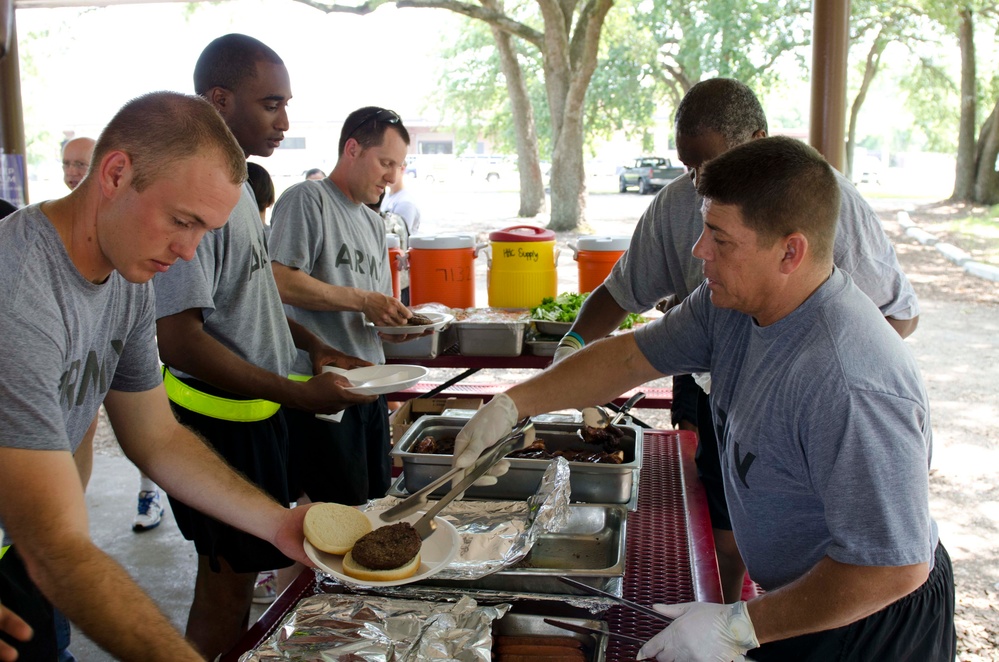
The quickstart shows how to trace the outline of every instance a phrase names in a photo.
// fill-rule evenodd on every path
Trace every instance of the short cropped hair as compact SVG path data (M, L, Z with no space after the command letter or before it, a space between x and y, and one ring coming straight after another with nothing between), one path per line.
M194 71L194 89L197 94L204 96L215 86L231 91L237 91L246 79L256 77L256 64L261 61L273 64L284 65L283 61L275 51L259 40L243 34L233 33L215 39L203 50L197 61Z
M132 187L140 193L178 162L199 154L218 155L225 167L228 178L233 184L240 185L246 180L245 156L233 135L215 108L202 97L166 91L149 93L131 100L122 107L103 130L95 145L92 162L98 165L109 152L120 150L129 155L134 173Z
M737 80L726 78L715 78L696 83L684 96L675 112L675 134L690 137L698 137L709 131L720 134L724 139L728 149L749 141L755 132L768 130L765 113L757 97L749 87Z
M363 150L382 144L385 132L389 126L396 127L407 147L410 143L410 136L399 115L393 111L375 106L369 106L353 111L346 119L342 128L338 148L338 156L342 156L347 142L350 138L354 138L359 144Z
M259 211L262 212L275 203L276 193L272 178L264 167L254 162L247 162L248 181L253 192Z
M794 232L804 234L817 261L831 263L840 206L840 187L832 168L816 150L797 139L780 136L754 140L734 148L707 162L699 172L696 185L699 194L711 201L739 207L745 224L757 234L760 246L768 246Z

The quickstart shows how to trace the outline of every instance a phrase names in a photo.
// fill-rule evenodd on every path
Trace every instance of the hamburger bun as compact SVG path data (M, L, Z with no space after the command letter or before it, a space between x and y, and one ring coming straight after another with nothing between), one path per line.
M324 552L337 555L343 555L349 552L357 540L372 530L372 525L367 515L353 507L332 503L321 503L310 508L306 514L303 525L304 535L314 547Z
M395 581L411 577L416 574L421 565L421 556L418 552L409 562L399 567L385 570L374 570L361 565L354 561L350 552L343 557L342 568L345 575L364 581Z

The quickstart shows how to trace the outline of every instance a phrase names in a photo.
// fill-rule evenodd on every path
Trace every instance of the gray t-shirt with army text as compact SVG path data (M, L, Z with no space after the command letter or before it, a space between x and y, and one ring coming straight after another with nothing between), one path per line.
M38 205L32 205L0 221L0 336L6 340L0 359L0 446L33 450L76 451L108 391L140 392L155 388L161 381L155 338L153 290L149 284L132 284L113 271L105 282L97 285L86 280L73 264L57 232Z
M276 374L288 376L295 354L295 347L269 262L263 227L253 193L248 185L244 185L238 202L225 225L220 229L206 234L198 246L195 257L189 262L178 261L168 272L157 275L154 279L157 319L195 308L201 309L205 331L245 361Z
M628 249L614 267L604 284L617 303L626 310L639 313L649 310L660 300L672 294L682 301L703 280L702 261L690 254L703 228L701 209L702 198L697 194L690 176L682 176L669 184L656 196L638 223ZM846 178L836 172L841 194L841 205L834 249L834 263L849 274L858 287L877 305L883 315L905 320L915 318L919 313L918 300L874 211Z
M301 271L325 283L393 295L383 220L364 205L350 201L331 179L324 180L299 182L285 191L275 205L272 214L272 231L269 245L271 260ZM363 313L350 311L315 311L286 305L288 316L300 323L332 347L376 364L384 363L384 354L380 338L372 327L367 326ZM307 357L300 351L295 372L307 369Z
M847 565L900 566L933 561L938 531L928 512L928 474L932 439L927 395L914 357L880 312L843 271L836 268L829 279L790 315L762 328L749 315L713 306L707 286L702 286L662 318L636 331L636 341L649 363L665 374L711 371L712 379L711 407L733 531L751 577L768 591L800 578L825 556Z

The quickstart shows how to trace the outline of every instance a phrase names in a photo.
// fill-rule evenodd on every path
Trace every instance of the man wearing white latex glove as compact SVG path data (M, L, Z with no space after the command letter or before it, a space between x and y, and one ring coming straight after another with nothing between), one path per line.
M520 418L517 407L506 393L500 393L477 411L456 437L453 460L453 466L467 469L473 465L484 451L505 436L510 433ZM479 486L495 485L499 477L509 470L509 461L501 460L475 483ZM456 484L464 478L465 472L460 472L451 483Z
M654 659L660 662L688 661L693 662L730 662L743 659L746 652L759 646L745 601L728 605L722 605L710 603L689 603L674 605L655 604L653 608L658 612L675 619L673 623L645 644L638 653L638 659Z
M953 570L930 511L928 470L932 449L929 401L916 360L873 302L833 260L840 198L837 175L816 151L797 139L778 137L752 140L706 162L697 175L697 191L703 198L704 229L692 250L704 263L705 281L678 305L637 331L598 340L505 393L511 400L503 425L519 417L594 404L666 375L711 372L710 427L717 435L722 484L739 553L764 594L736 607L694 603L666 609L677 621L644 648L659 660L733 660L747 654L758 662L801 660L953 662L956 652Z

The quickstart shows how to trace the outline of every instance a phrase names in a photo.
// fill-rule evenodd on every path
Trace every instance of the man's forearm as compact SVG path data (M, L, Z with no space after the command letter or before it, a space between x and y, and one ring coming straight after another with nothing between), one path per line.
M212 517L266 540L271 540L286 509L257 487L245 480L200 439L185 427L175 423L173 432L168 443L135 447L126 442L122 449L134 463L172 496ZM126 433L121 438L126 439L132 438Z
M281 264L272 262L272 269L282 302L302 309L320 311L362 311L364 303L364 291L356 288L332 285L315 278L299 269L293 269Z
M51 601L58 608L91 639L116 659L143 661L174 661L203 659L118 564L89 541L63 539L55 547L33 556L28 550L20 549L33 580Z
M620 307L608 290L601 284L590 295L584 302L570 330L576 333L587 343L606 337L618 328L627 315L627 311Z
M157 320L157 334L161 358L168 365L225 391L250 398L260 398L291 406L295 404L295 390L300 385L287 379L287 375L278 375L252 364L236 354L205 331L199 315L196 320L186 312Z
M844 626L871 615L915 590L926 580L928 564L893 567L856 566L839 563L826 557L804 576L788 585L751 600L747 606L759 641L763 643Z
M507 393L514 401L521 417L565 409L605 403L631 388L663 376L651 366L639 350L633 334L629 333L601 340L568 357L533 378L510 389Z

